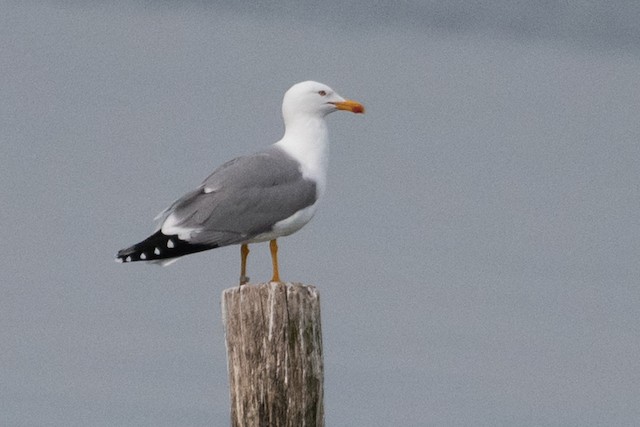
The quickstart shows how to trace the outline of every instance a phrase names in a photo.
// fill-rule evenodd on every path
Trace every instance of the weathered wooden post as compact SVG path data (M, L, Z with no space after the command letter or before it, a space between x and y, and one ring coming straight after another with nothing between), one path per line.
M240 286L224 290L222 298L222 314L225 327L231 404L231 422L233 427L286 427L311 427L324 426L322 345L319 295L315 287L300 284L273 283Z

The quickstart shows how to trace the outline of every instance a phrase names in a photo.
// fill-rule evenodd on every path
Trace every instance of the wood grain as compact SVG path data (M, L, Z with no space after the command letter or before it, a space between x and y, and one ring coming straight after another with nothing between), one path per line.
M267 426L316 427L324 425L323 389L323 361L319 294L315 287L300 284L271 282L266 284L245 285L228 289L223 292L222 307L226 338L231 405L231 419L233 427Z

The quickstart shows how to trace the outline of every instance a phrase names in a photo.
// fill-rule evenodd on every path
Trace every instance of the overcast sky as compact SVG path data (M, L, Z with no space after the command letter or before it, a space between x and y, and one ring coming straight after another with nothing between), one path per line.
M322 301L327 426L523 425L637 425L640 419L640 143L640 6L635 2L495 1L447 1L282 3L232 6L205 2L129 2L29 1L0 3L0 220L3 225L0 265L0 424L10 426L227 426L229 409L225 348L220 309L221 291L238 283L239 247L194 254L166 268L112 262L115 251L145 238L153 229L153 217L227 159L259 149L281 138L281 96L294 83L313 78L366 105L365 116L337 113L328 117L332 150L328 193L314 220L297 234L279 241L282 279L317 285ZM270 279L268 248L265 244L252 247L248 274L257 282Z

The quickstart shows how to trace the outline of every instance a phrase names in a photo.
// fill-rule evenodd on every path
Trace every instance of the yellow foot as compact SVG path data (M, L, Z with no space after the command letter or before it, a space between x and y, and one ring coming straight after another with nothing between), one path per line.
M279 275L278 262L277 253L278 249L277 242L275 239L270 241L270 250L272 258L273 275L271 281L272 282L282 283L281 282Z

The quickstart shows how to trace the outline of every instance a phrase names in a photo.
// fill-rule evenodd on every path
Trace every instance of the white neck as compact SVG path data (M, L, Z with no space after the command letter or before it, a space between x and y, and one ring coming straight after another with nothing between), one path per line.
M300 115L291 120L285 120L286 129L283 138L275 144L283 149L296 160L301 163L302 173L305 178L312 179L317 182L318 199L322 196L326 188L329 154L328 131L324 117L305 115Z

